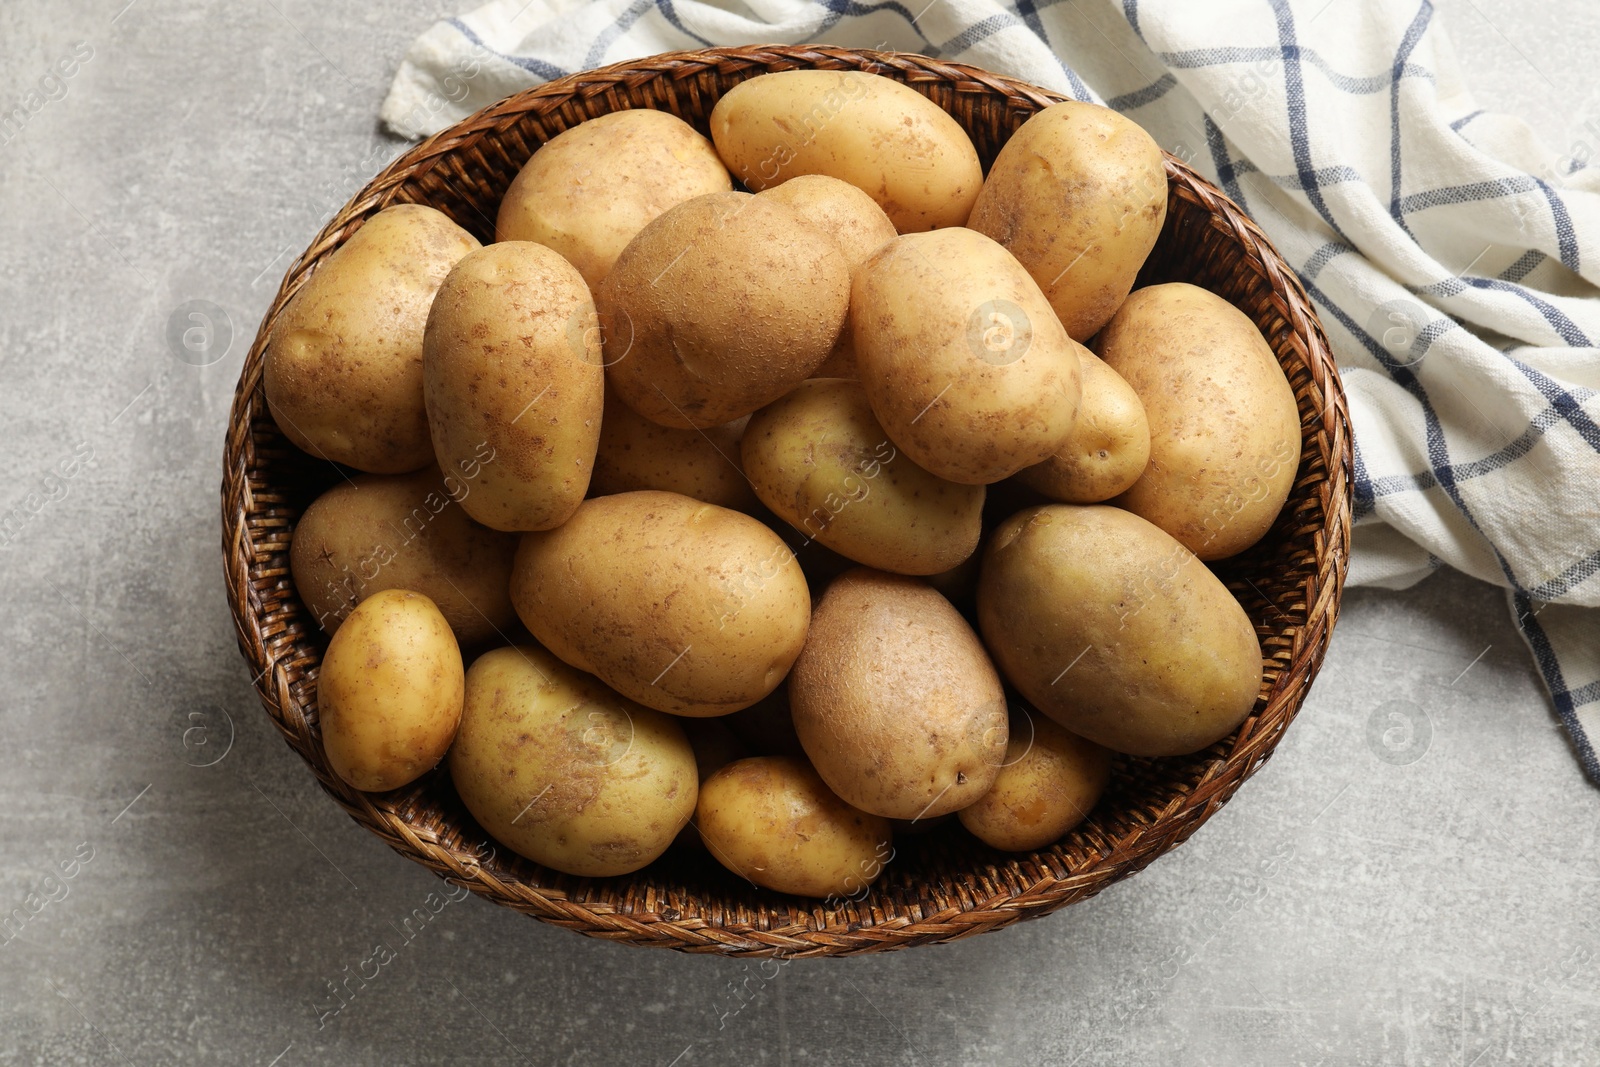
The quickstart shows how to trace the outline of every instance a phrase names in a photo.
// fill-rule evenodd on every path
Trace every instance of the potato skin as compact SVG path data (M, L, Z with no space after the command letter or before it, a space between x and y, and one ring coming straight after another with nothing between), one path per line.
M408 784L433 768L445 754L455 736L462 714L464 690L462 655L447 622L430 599L414 592L392 588L373 594L353 611L327 647L317 676L318 713L324 749L330 767L343 781L363 791L386 791Z
M811 602L804 576L789 549L769 528L750 516L666 492L642 491L586 500L567 523L553 531L524 534L514 565L510 596L532 635L565 662L595 675L632 700L674 714L702 717L726 714L757 703L782 682L805 642Z
M433 600L462 645L479 644L514 626L517 621L508 590L516 539L473 523L459 504L473 492L486 460L493 461L492 452L467 460L446 476L435 466L407 475L362 475L334 485L309 506L295 525L290 548L291 571L296 590L318 624L332 636L352 609L375 592L394 588L413 590Z
M726 508L748 512L759 504L740 464L740 441L749 417L701 430L663 427L642 417L610 393L605 399L601 430L590 486L590 495L600 496L647 489L672 492Z
M698 789L694 755L676 720L627 700L536 646L498 648L479 657L467 672L465 710L449 760L450 773L462 801L487 832L520 855L567 874L600 877L632 873L660 856L693 815Z
M1145 756L1180 755L1198 751L1230 734L1253 709L1262 676L1261 650L1252 623L1232 594L1189 550L1146 520L1110 505L1049 505L1022 510L995 528L984 556L977 597L978 622L986 645L1005 676L1034 706L1073 732L1116 751Z
M699 195L732 190L731 179L711 143L682 120L666 112L643 108L600 115L562 132L541 146L521 169L502 199L496 222L495 242L534 241L551 248L575 266L591 289L604 280L623 248L642 228L670 207Z
M884 246L855 272L852 289L852 318L857 366L872 409L893 441L918 465L945 480L967 484L992 484L1059 452L1074 427L1080 400L1080 363L1064 330L1035 283L1003 247L973 230L954 228L923 234L902 235Z
M857 567L832 583L813 616L810 638L794 668L788 687L795 729L815 768L832 790L854 807L893 819L927 819L963 808L987 792L998 772L1007 740L1007 707L1000 679L977 635L949 602L922 581Z
M718 101L710 117L711 134L719 155L750 189L760 191L801 175L824 174L848 182L872 196L901 233L964 225L984 178L974 145L959 124L932 101L902 83L866 72L797 70L760 75L734 87Z
M455 262L480 245L478 241L440 212L420 205L396 205L379 211L327 258L292 298L273 327L263 365L263 382L269 410L278 426L297 448L372 473L404 473L424 467L434 459L423 400L422 345L424 326L436 291Z
M1050 106L1026 121L1001 148L966 223L1007 247L1039 284L1073 340L1085 341L1110 319L1130 291L1164 224L1169 189L1161 149L1138 124L1103 106L1069 101Z
M819 898L860 896L893 857L891 827L886 819L857 810L836 796L804 759L778 756L745 758L724 766L701 785L696 822L708 851L730 870L756 884L775 891Z
M839 379L811 379L752 417L742 442L744 468L757 495L774 513L801 532L856 562L898 574L929 575L953 568L972 554L981 535L984 487L958 484L934 477L898 453L877 421L858 382Z
M496 454L496 462L485 466L474 490L461 504L474 519L497 530L516 531L549 529L567 520L586 494L601 430L604 384L598 323L589 290L576 270L553 250L531 242L505 242L474 251L457 263L440 288L428 319L423 349L426 404L434 451L445 468L487 446Z
M1011 716L1010 736L1005 761L991 790L956 815L968 830L991 847L1007 851L1032 851L1057 841L1086 817L1111 780L1112 752L1066 730L1048 718L1018 707Z
M595 294L603 326L607 385L637 413L661 425L682 428L717 426L744 416L787 392L823 362L837 341L849 303L849 271L837 241L799 219L784 203L731 191L698 197L672 208L645 227L627 247Z
M1042 463L1022 470L1014 476L1017 481L1059 502L1085 504L1109 500L1131 487L1143 473L1150 457L1150 429L1143 405L1130 385L1088 349L1074 343L1082 370L1082 400L1075 426L1062 450Z
M1301 422L1295 396L1269 345L1247 316L1217 295L1188 283L1170 283L1136 290L1096 339L1095 350L1135 390L1147 414L1151 433L1150 460L1142 476L1113 502L1155 523L1206 561L1230 557L1256 543L1271 527L1291 492L1301 456Z

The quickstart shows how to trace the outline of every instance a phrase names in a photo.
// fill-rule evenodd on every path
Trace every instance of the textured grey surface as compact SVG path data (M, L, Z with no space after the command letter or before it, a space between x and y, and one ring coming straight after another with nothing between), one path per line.
M158 1064L636 1063L661 1065L855 1063L1593 1063L1600 1060L1594 896L1600 873L1596 792L1582 781L1497 592L1445 574L1405 593L1352 592L1321 679L1275 759L1184 848L1067 913L951 946L855 960L748 963L617 948L539 924L473 899L448 904L408 942L395 929L443 885L340 815L265 720L235 649L220 580L217 504L221 434L242 355L286 265L330 213L398 148L375 131L375 110L404 46L451 3L255 0L233 5L120 0L0 6L0 96L18 98L81 40L94 52L0 151L0 511L24 510L0 556L0 912L19 907L30 917L0 950L0 1063ZM1484 101L1524 115L1558 153L1581 134L1600 34L1589 0L1543 0L1516 13L1454 0L1444 10ZM208 367L177 360L166 340L169 315L190 299L220 304L233 328L232 346ZM395 955L335 1016L328 991L381 943Z

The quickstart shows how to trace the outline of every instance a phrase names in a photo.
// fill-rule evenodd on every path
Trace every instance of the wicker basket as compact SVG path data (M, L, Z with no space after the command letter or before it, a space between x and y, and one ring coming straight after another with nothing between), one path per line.
M711 107L732 85L757 74L795 68L861 69L904 81L950 112L970 134L986 166L1021 122L1060 97L1009 78L920 56L819 47L769 46L663 54L561 79L505 99L404 153L337 213L288 271L244 364L226 438L222 492L224 566L241 648L270 718L330 795L354 818L402 854L489 900L579 932L619 942L734 955L845 955L953 940L1001 927L1089 897L1183 842L1267 759L1301 704L1321 662L1336 616L1349 553L1351 434L1340 382L1321 327L1295 275L1235 203L1169 156L1170 206L1167 224L1140 281L1192 280L1240 306L1267 337L1294 389L1302 417L1303 457L1287 507L1263 543L1216 568L1254 621L1267 661L1255 712L1229 739L1182 759L1119 759L1112 788L1086 823L1053 847L1020 856L990 850L953 825L896 841L897 857L864 898L835 907L754 888L708 861L669 855L631 876L596 880L562 875L497 849L461 805L442 769L401 790L376 796L356 792L330 773L321 748L315 696L323 638L294 591L288 566L290 533L300 512L340 472L299 452L282 437L265 409L261 357L274 320L316 267L373 213L396 202L425 203L441 210L484 241L490 240L499 199L518 170L541 142L588 118L631 107L665 109L704 130Z

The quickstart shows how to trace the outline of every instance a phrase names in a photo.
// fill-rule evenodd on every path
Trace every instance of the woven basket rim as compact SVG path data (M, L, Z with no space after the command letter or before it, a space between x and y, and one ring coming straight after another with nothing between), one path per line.
M654 79L674 79L668 91L698 91L693 79L725 73L737 78L784 68L870 69L922 88L1000 95L1011 108L1034 110L1068 98L1003 75L914 54L817 46L755 45L664 53L582 72L513 94L413 146L390 163L329 220L287 270L241 370L226 433L222 490L224 570L237 639L266 712L289 745L304 758L322 787L350 816L400 852L457 885L540 919L611 941L733 955L845 955L951 940L1007 925L1088 897L1182 843L1270 756L1319 669L1338 611L1349 551L1351 446L1348 412L1329 345L1302 285L1259 228L1225 195L1175 157L1165 155L1169 182L1211 212L1207 224L1240 247L1240 262L1270 288L1272 311L1304 353L1307 383L1299 400L1306 431L1325 443L1326 471L1311 484L1298 479L1290 503L1312 492L1321 509L1316 528L1295 533L1313 544L1316 568L1301 592L1306 621L1295 630L1284 667L1241 731L1206 752L1209 759L1182 795L1119 838L1098 841L1104 861L1077 872L1041 853L1003 859L1012 888L989 867L972 873L973 887L935 905L867 901L860 907L834 909L773 894L770 914L787 913L789 923L741 920L656 897L652 888L623 906L564 888L530 884L461 841L427 826L427 810L406 793L369 795L350 789L326 768L306 706L296 692L317 655L304 650L307 629L263 610L277 597L295 598L285 563L272 563L272 544L286 537L295 517L278 499L255 438L266 415L261 389L261 361L276 317L319 262L382 206L406 202L450 165L482 166L485 140L506 136L521 122L556 115L615 95L650 91ZM617 879L554 879L566 883L617 883L640 876Z

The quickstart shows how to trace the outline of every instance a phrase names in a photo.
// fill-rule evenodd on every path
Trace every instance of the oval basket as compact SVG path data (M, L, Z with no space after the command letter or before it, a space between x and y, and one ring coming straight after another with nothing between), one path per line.
M269 716L324 789L350 816L408 858L496 903L582 933L629 944L733 955L840 956L955 940L1040 915L1091 896L1185 841L1265 761L1301 705L1321 662L1338 609L1349 546L1351 445L1348 413L1325 337L1298 279L1253 222L1221 192L1169 155L1169 218L1140 281L1186 280L1209 288L1243 309L1267 338L1295 391L1302 419L1303 456L1289 501L1269 535L1252 550L1215 568L1252 617L1264 651L1266 671L1254 712L1230 738L1192 757L1157 759L1119 758L1112 787L1086 822L1057 845L1026 855L994 852L953 825L896 840L896 858L864 897L832 906L762 890L735 877L710 860L669 854L632 876L604 879L568 877L497 849L462 806L442 768L401 791L367 796L331 775L321 747L316 706L317 672L325 641L294 590L288 564L291 532L303 508L342 473L299 452L280 434L267 412L262 390L263 351L274 320L319 264L377 210L401 202L430 204L487 242L501 196L526 159L544 141L581 121L616 110L649 107L671 112L703 131L712 106L733 84L762 73L797 68L864 70L906 82L952 114L971 136L986 167L1011 133L1033 113L1063 97L1005 77L916 55L802 46L755 46L664 54L567 77L512 96L443 131L400 156L336 214L288 271L244 363L226 435L222 497L224 567L239 643Z

